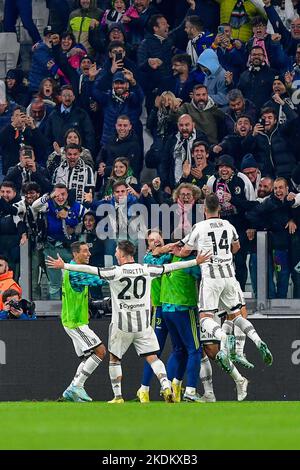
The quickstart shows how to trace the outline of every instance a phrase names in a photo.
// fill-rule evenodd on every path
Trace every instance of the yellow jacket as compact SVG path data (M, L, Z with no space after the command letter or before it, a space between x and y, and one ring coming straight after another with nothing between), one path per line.
M220 4L220 19L221 23L230 23L231 14L235 5L238 0L214 0ZM245 24L239 29L232 29L232 37L235 39L239 39L243 42L247 42L252 35L252 28L250 22ZM254 6L250 0L244 0L244 4L245 10L248 16L250 21L251 21L253 17L257 16L261 16L261 10L259 10Z

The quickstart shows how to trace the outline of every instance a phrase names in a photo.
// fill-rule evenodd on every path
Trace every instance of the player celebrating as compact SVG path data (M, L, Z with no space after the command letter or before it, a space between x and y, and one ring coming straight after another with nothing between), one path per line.
M206 196L204 209L206 220L195 224L191 232L183 241L186 245L179 250L179 256L188 256L193 249L197 248L199 254L204 250L213 252L210 260L204 263L202 267L202 277L199 294L200 312L200 326L210 335L220 341L220 350L216 356L216 360L228 373L231 369L231 364L229 359L230 353L234 355L229 343L229 357L226 353L227 335L213 318L218 309L220 300L232 313L227 317L237 326L255 343L267 365L271 365L273 361L272 355L266 344L260 338L252 324L246 319L241 316L241 304L236 286L236 281L233 263L233 254L237 252L240 247L237 233L235 229L228 221L220 219L219 214L220 208L217 196L212 193Z
M84 388L85 381L92 374L102 361L106 354L106 350L100 339L88 326L88 286L101 286L104 281L97 276L84 273L65 271L63 276L62 293L62 310L61 321L66 332L72 340L74 345L75 351L78 356L83 358L78 368L74 378L70 386L63 392L63 396L67 401L86 402L93 400L89 397ZM73 257L70 265L76 267L79 265L88 264L91 254L89 250L88 245L83 242L74 242L71 246ZM51 263L46 262L51 268Z
M64 269L100 275L99 277L110 282L112 301L112 321L109 328L109 346L110 358L109 371L114 397L109 403L124 403L121 390L122 371L121 360L131 344L133 343L138 354L145 357L161 384L165 401L174 402L164 363L158 358L159 345L153 329L150 324L150 292L152 279L174 270L188 268L206 262L211 254L198 255L196 259L192 260L158 266L142 265L134 261L135 247L131 242L125 240L119 242L116 249L116 256L119 266L114 266L110 268L100 268L84 265L66 264L59 256L58 259L48 258L48 266L57 269Z

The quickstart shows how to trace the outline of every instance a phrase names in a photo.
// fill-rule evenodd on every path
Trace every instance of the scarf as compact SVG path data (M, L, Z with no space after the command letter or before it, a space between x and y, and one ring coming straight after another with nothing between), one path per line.
M265 45L265 39L258 39L254 37L253 43L252 47L257 46L261 47L263 49L265 56L265 63L268 65L270 65L267 52Z
M133 172L131 168L132 167L129 167L126 173L123 177L117 177L111 176L108 181L107 185L104 192L104 196L112 195L113 191L112 190L113 185L117 182L123 182L127 184L133 183L134 185L135 183L133 180Z
M244 0L237 0L231 14L230 23L231 27L235 29L239 29L245 24L249 22L249 19L244 6Z
M190 40L189 41L187 45L186 52L191 58L192 62L192 66L196 66L197 64L198 57L197 50L197 43L198 39L200 39L204 33L200 33L198 36Z
M124 94L120 96L116 95L115 91L113 89L112 91L112 99L119 104L123 104L128 97L129 96L129 92L128 91L123 93Z
M175 182L178 183L182 176L182 164L186 159L190 164L192 161L191 151L192 145L196 138L196 130L194 129L192 133L188 139L183 139L181 134L179 131L176 135L177 140L175 145L173 154L175 161Z
M179 218L177 227L174 228L174 237L175 239L182 238L188 234L191 231L193 223L192 220L192 208L195 203L194 199L191 204L185 204L178 199L177 204L176 213L178 217Z
M157 116L157 134L162 137L163 137L167 134L170 117L171 111L170 109L162 108L158 109Z
M287 121L287 117L283 110L283 106L281 105L279 105L278 118L278 122L279 124L283 124ZM284 102L292 109L295 110L295 107L292 101L289 97L285 97L287 98L283 98Z
M69 190L74 188L76 192L76 201L81 203L84 202L84 191L86 184L86 170L84 161L80 157L77 163L74 168L70 169L69 165L67 160L64 160L58 167L54 176L55 180L55 183L62 183L66 185Z

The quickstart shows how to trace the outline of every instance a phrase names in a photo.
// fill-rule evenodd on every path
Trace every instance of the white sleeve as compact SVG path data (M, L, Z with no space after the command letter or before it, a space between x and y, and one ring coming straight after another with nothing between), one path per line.
M296 195L293 206L291 207L294 208L295 208L299 206L300 204L300 193L296 194Z
M85 265L64 263L64 269L71 271L80 272L97 275L102 278L107 280L111 280L115 279L116 275L116 267L107 268L93 267L95 266Z
M194 260L183 261L166 264L160 265L162 266L152 265L147 265L147 268L151 278L156 277L162 276L164 273L168 273L176 270L188 268L192 267L197 265L196 259L192 259Z
M245 195L247 200L250 201L255 201L256 199L255 195L255 191L252 184L250 180L244 173L240 172L238 172L238 176L244 181L245 185Z
M189 268L197 265L196 259L192 259L194 260L182 261L177 262L166 264L165 263L162 267L164 268L164 273L166 273L181 269Z
M199 235L200 235L199 230L199 228L198 230L195 224L192 228L191 232L182 240L182 242L192 248L197 249L198 245Z

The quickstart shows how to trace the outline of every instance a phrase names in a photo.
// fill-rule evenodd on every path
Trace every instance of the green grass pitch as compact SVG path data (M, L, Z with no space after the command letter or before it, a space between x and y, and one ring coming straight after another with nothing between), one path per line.
M300 408L299 402L220 402L209 404L190 403L170 404L159 402L144 404L129 402L122 405L113 405L102 402L86 403L28 402L1 402L0 407L1 430L0 449L73 449L123 449L161 450L244 449L300 449L300 428L299 424Z

